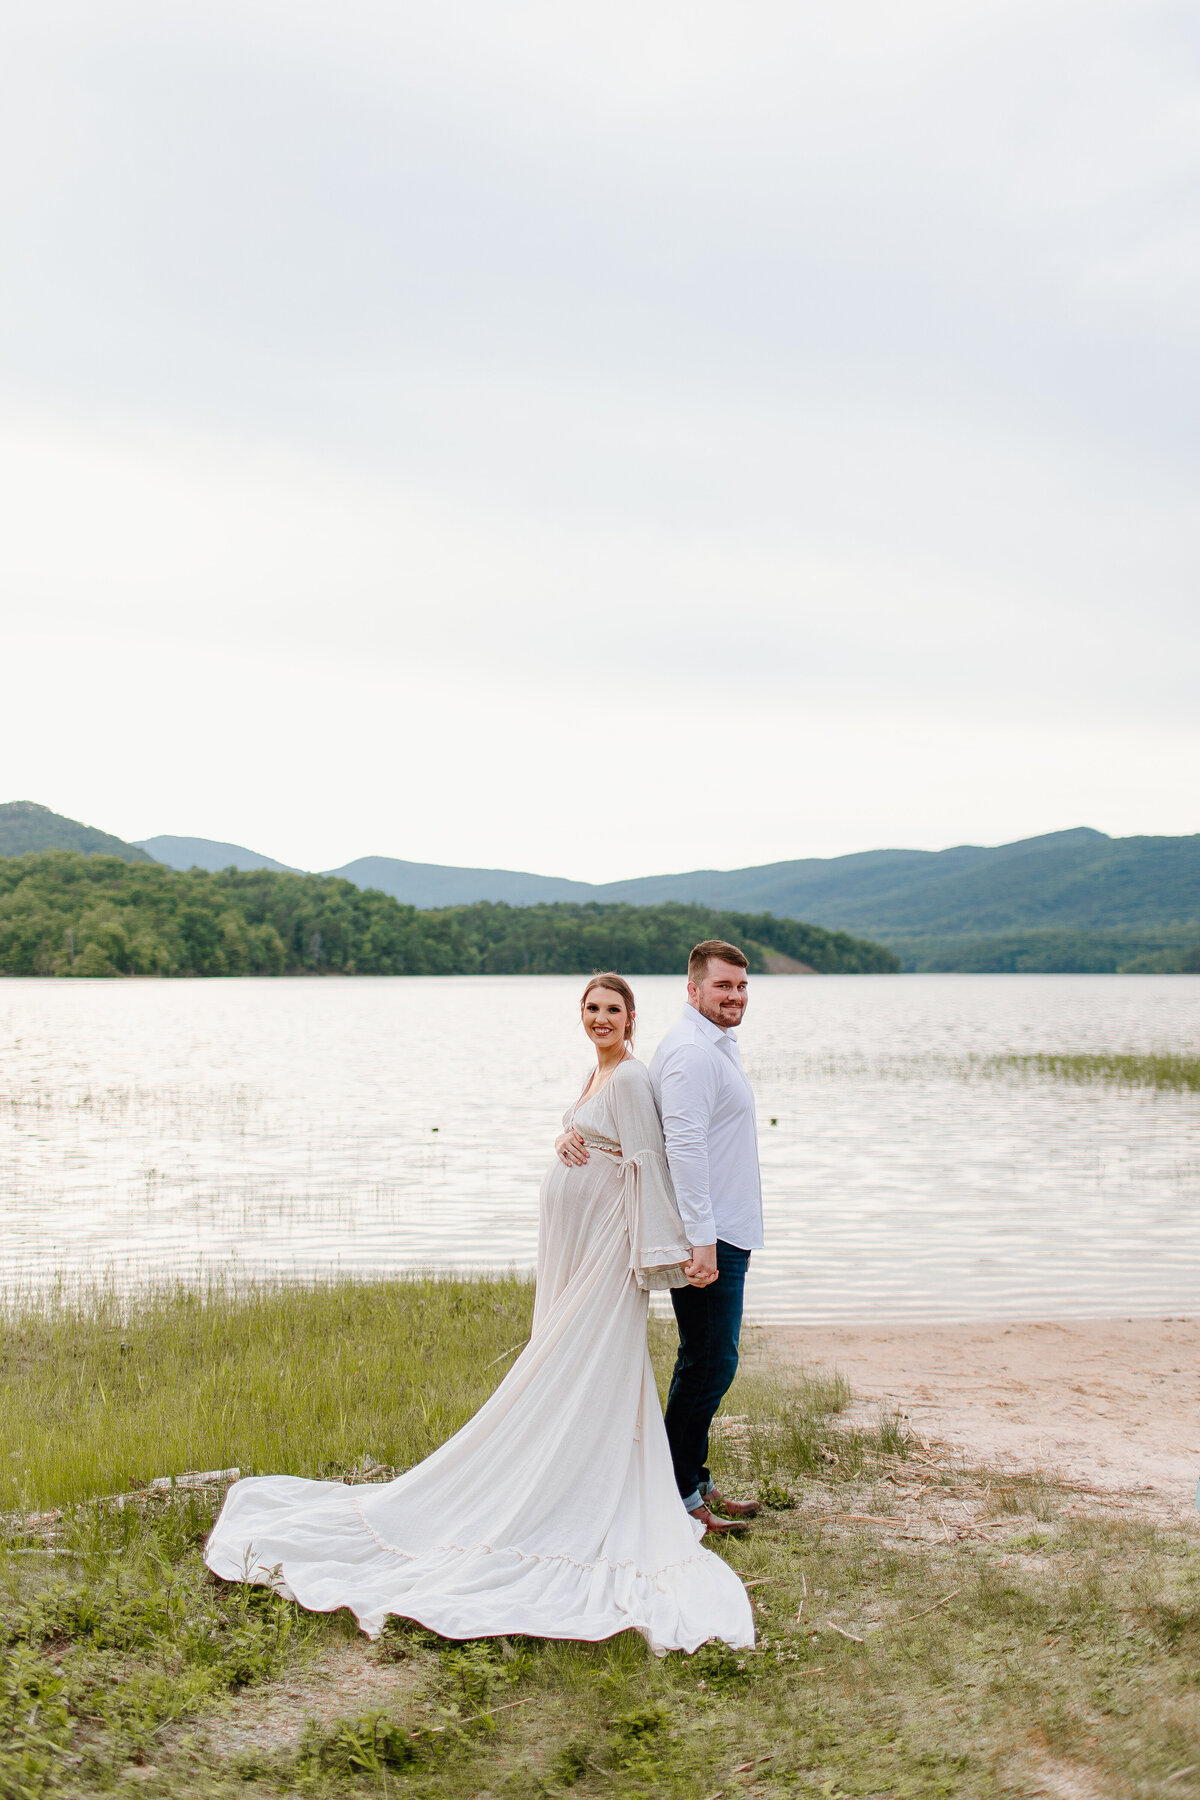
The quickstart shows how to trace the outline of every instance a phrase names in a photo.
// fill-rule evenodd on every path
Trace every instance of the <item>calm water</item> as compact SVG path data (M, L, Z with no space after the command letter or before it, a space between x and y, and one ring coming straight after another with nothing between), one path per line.
M533 1264L537 1191L563 1107L578 1089L588 1058L576 1024L577 978L365 979L346 981L0 982L0 1280L9 1285L112 1272L125 1281L222 1268L295 1274ZM758 1094L769 1245L754 1261L748 1300L756 1316L820 1321L906 1316L935 1319L1200 1313L1200 1106L1195 1098L972 1073L968 1060L1006 1051L1200 1050L1200 977L757 977L740 1043ZM683 1001L677 978L639 979L640 1049L647 1055Z

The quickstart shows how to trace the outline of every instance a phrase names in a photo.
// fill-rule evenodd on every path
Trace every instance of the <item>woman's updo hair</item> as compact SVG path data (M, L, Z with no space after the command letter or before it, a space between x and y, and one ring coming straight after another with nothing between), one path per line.
M634 1035L634 1020L636 1012L636 1004L632 990L624 978L614 972L596 973L589 979L581 997L581 1009L591 991L598 987L607 988L618 993L624 1002L628 1015L624 1036L626 1043L632 1046Z

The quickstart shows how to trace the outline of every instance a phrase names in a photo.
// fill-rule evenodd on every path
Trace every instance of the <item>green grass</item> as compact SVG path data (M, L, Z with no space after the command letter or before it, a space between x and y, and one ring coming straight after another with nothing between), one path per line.
M1038 1053L1034 1054L1012 1054L988 1059L992 1067L1013 1069L1027 1073L1048 1075L1061 1080L1083 1083L1106 1083L1129 1087L1144 1087L1177 1092L1200 1092L1200 1056L1181 1054Z
M1200 1796L1200 1536L1100 1512L1043 1480L1012 1480L940 1461L887 1417L858 1430L842 1422L846 1385L828 1371L782 1371L753 1353L731 1396L716 1443L714 1471L731 1492L757 1488L772 1505L750 1538L720 1548L751 1586L761 1637L751 1653L709 1645L692 1657L653 1658L632 1633L596 1646L514 1639L451 1645L400 1621L368 1648L344 1616L311 1616L267 1592L212 1582L198 1552L221 1495L159 1492L123 1507L84 1500L53 1525L12 1526L0 1550L0 1800L143 1794L199 1800L282 1795L498 1800L640 1796L938 1800L944 1796ZM106 1404L154 1473L198 1465L268 1464L275 1445L291 1445L276 1466L329 1472L362 1459L407 1461L454 1424L503 1373L484 1366L518 1339L529 1301L525 1283L444 1281L160 1297L118 1318L94 1302L75 1321L62 1305L38 1337L25 1313L27 1363L6 1361L2 1380L7 1430L61 1383L57 1429L66 1444L72 1416L88 1421L95 1401L76 1364L113 1355L106 1332L139 1345L143 1378L161 1397L156 1411L134 1401L146 1386L117 1386ZM335 1327L363 1353L366 1324L406 1344L384 1367L408 1371L403 1387L336 1409L337 1376L274 1389L273 1412L233 1409L200 1440L172 1420L172 1396L196 1404L200 1352L246 1402L285 1346L333 1364ZM296 1694L333 1655L372 1662L394 1686L394 1699L365 1716L354 1704L278 1744L261 1731L235 1750L205 1736L236 1696ZM76 1496L83 1466L62 1451L42 1467L39 1505ZM115 1487L122 1456L93 1436L98 1487ZM670 1333L653 1328L660 1373L670 1355Z
M183 1471L239 1467L243 1473L338 1473L371 1461L402 1468L424 1457L475 1411L509 1365L501 1354L526 1340L533 1284L521 1276L499 1276L462 1282L426 1278L298 1286L213 1284L201 1292L182 1286L132 1302L112 1292L7 1304L0 1323L0 1511L56 1506L126 1490Z

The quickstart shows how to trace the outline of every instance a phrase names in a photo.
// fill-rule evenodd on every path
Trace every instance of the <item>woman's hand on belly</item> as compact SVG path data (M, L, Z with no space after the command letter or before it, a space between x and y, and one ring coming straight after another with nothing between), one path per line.
M589 1161L589 1153L581 1135L577 1130L572 1129L562 1132L555 1141L555 1153L559 1160L569 1167L581 1166Z

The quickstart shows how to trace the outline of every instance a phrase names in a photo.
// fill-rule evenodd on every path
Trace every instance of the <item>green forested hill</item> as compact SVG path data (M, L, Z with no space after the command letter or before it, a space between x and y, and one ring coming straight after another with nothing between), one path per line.
M751 867L654 875L596 886L514 871L419 864L383 857L365 858L332 872L380 888L406 903L431 907L492 898L520 905L557 900L657 905L667 901L801 918L884 941L983 937L1009 933L1044 932L1135 934L1189 922L1200 928L1200 836L1110 838L1100 831L1081 827L997 846L963 845L940 851L881 849L830 858L810 858Z
M882 851L700 876L648 878L619 888L623 898L651 900L672 889L702 900L725 899L803 916L881 941L899 954L906 969L975 972L1162 972L1200 970L1200 835L1114 839L1086 827L993 847L962 846L938 852Z
M809 920L887 944L913 969L1000 971L1095 971L1193 968L1200 953L1200 835L1114 839L1087 827L996 846L965 845L937 852L896 849L730 870L697 870L593 886L516 872L421 865L376 856L338 871L417 905L434 906L485 895L522 904L555 899L656 906L668 901Z
M1082 827L997 846L963 845L940 851L890 849L727 870L703 869L597 885L517 871L422 864L381 856L363 857L329 873L413 908L468 917L482 957L540 956L560 941L566 917L606 918L614 930L621 906L645 917L671 903L733 918L774 917L777 936L785 920L813 922L804 928L869 940L896 952L907 969L937 971L1192 971L1200 962L1200 835L1116 838ZM180 870L268 869L295 873L273 859L228 843L196 838L159 837L131 846L27 801L0 807L0 856L59 847L144 861L147 844L155 861ZM563 902L576 911L520 921L503 916L485 927L478 906L497 901L522 912ZM786 952L825 968L821 953ZM531 931L544 947L533 952ZM433 925L419 935L434 941Z
M899 959L878 945L797 921L675 904L646 907L589 903L517 907L488 903L423 911L337 878L266 871L174 871L156 863L132 864L116 857L53 851L0 860L0 973L11 975L117 976L124 975L586 973L603 966L641 974L683 972L691 945L708 934L740 941L758 971L773 952L826 973L893 972Z
M583 935L604 928L607 943L631 942L640 957L656 954L637 919L683 905L697 916L758 920L774 915L763 946L781 950L785 922L847 942L863 939L888 946L910 970L998 972L1194 971L1200 964L1200 836L1111 838L1084 827L997 846L962 845L942 851L883 850L729 870L702 870L596 885L516 871L420 864L368 856L329 873L431 915L416 935L430 947L438 940L432 917L460 919L484 966L541 966L546 955L582 954ZM159 837L134 846L27 801L0 806L0 856L57 848L165 864L174 871L287 870L287 866L238 846L204 839ZM784 952L825 969L828 948ZM486 903L504 903L493 920Z
M964 845L940 851L880 850L827 859L809 859L730 871L698 871L689 875L648 877L615 885L603 896L648 904L668 897L769 909L780 914L799 912L822 923L886 938L948 937L1031 931L1133 931L1185 921L1200 923L1200 836L1116 838L1082 827L997 846Z
M0 804L0 857L11 857L55 849L75 851L85 854L106 854L133 863L149 863L154 860L146 851L119 838L54 812L45 806L29 801L16 801Z

